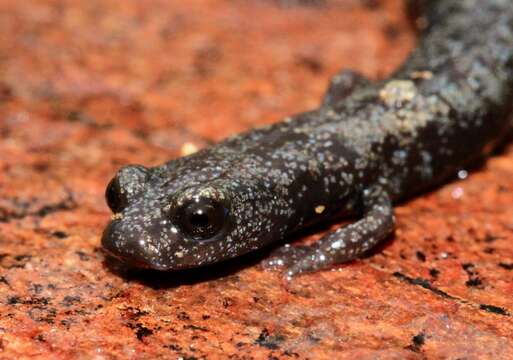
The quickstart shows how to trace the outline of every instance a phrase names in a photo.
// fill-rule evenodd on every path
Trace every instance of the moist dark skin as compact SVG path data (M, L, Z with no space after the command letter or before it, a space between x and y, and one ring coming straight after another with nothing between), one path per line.
M393 204L446 180L471 161L488 153L508 127L513 91L513 5L510 0L432 0L416 4L426 11L421 22L425 24L418 46L400 68L386 80L375 83L352 71L344 71L334 77L320 107L311 111L292 116L279 123L232 137L214 146L153 168L134 165L123 167L109 184L106 194L108 203L115 215L103 234L102 245L110 253L131 265L162 270L175 270L202 266L238 256L288 238L294 231L337 214L359 215L361 219L326 235L310 247L287 246L277 250L265 263L270 267L283 267L287 277L324 268L359 257L390 234L394 227Z

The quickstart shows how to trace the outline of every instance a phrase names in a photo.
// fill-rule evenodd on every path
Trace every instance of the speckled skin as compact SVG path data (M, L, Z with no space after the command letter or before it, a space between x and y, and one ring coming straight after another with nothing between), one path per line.
M103 234L102 244L107 251L133 265L163 270L173 270L200 266L235 257L288 237L294 231L338 213L362 216L359 221L330 233L310 247L284 246L266 261L266 265L285 267L287 276L322 268L358 257L390 234L394 227L393 203L442 182L471 161L488 153L507 128L513 92L513 5L510 0L434 0L421 3L428 10L418 23L426 25L418 47L398 71L386 80L374 83L351 71L345 71L334 77L320 108L290 117L277 124L236 136L214 146L154 168L128 166L120 170L111 183L109 203L116 215ZM206 200L222 205L226 212L222 228L208 239L193 239L174 215L190 202Z

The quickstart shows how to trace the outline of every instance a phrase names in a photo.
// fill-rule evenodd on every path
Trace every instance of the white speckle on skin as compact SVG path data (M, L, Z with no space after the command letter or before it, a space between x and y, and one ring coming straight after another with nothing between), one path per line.
M341 240L338 240L336 241L331 244L331 248L335 249L339 249L345 247L345 243Z

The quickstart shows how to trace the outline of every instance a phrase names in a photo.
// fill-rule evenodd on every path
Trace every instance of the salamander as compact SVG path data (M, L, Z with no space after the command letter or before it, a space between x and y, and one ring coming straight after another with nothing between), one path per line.
M282 246L264 261L266 266L282 268L287 277L324 268L360 257L393 232L394 226L394 204L444 182L469 163L488 154L508 128L513 96L513 5L510 0L433 0L415 2L424 11L418 23L423 25L417 46L401 66L385 80L371 81L355 71L345 70L334 76L319 108L291 116L278 123L235 136L190 155L150 168L139 165L129 165L121 168L107 186L106 200L114 214L102 237L103 249L130 265L161 270L175 270L203 266L245 254L273 243L285 240L300 229L335 216L357 216L354 222L329 233L311 246Z

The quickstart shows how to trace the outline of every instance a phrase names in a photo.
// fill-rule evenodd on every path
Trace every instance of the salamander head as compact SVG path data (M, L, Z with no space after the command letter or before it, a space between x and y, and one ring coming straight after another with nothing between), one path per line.
M128 166L121 169L108 185L106 192L107 203L114 213L113 219L103 233L102 246L112 255L133 266L151 268L161 270L172 270L195 267L213 263L246 253L282 236L285 229L286 220L280 212L286 204L255 181L230 178L214 170L210 171L208 165L198 166L191 172L186 160L182 165L182 170L173 168L172 173L164 176L155 169L148 169L141 166Z

